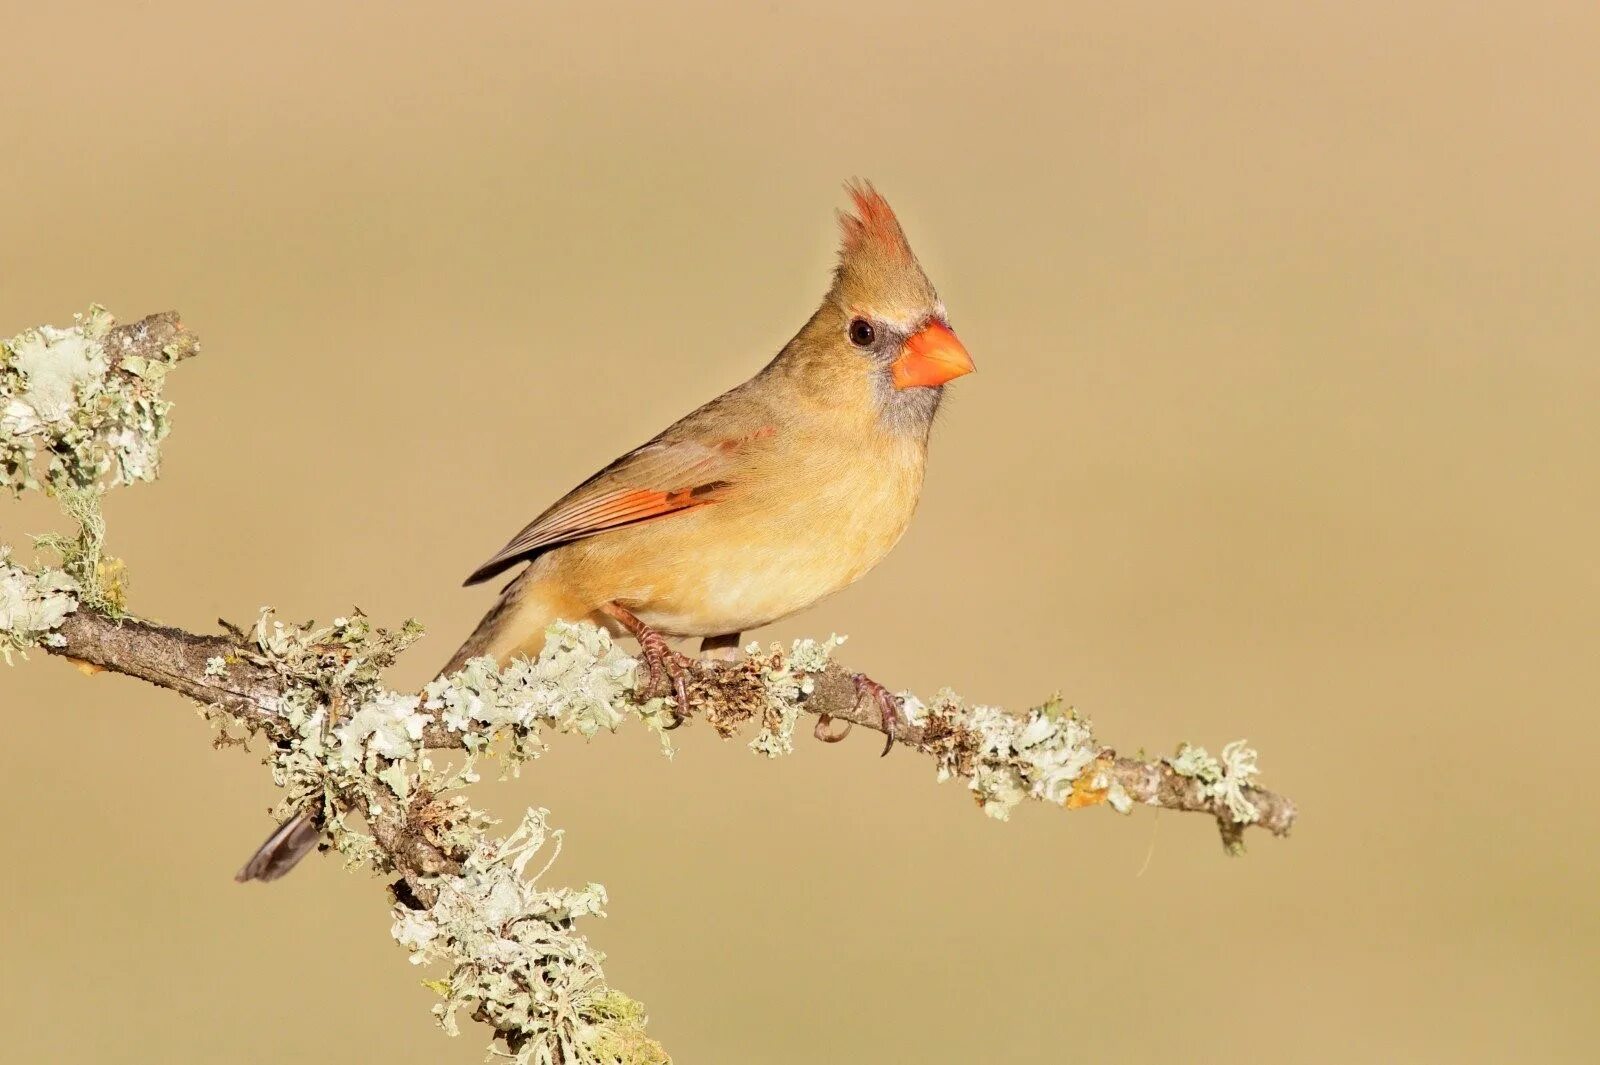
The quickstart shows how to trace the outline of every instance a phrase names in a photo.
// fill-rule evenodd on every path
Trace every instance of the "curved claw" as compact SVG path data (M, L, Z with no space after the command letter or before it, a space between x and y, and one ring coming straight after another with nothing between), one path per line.
M831 715L821 714L814 725L813 734L817 740L827 743L837 743L846 738L853 728L853 723L846 721L843 728L836 732L830 731L829 726L835 723Z
M649 691L651 695L664 694L663 687L669 689L674 701L674 722L664 728L671 730L682 726L689 719L688 706L687 677L691 664L687 658L669 648L659 636L651 632L641 643L649 670ZM669 682L665 686L661 683L663 679Z
M896 741L900 711L898 698L891 693L886 687L862 674L858 673L853 676L857 697L856 708L866 699L871 698L878 704L882 717L883 726L886 737L885 745L879 757L887 756Z
M681 664L677 670L671 670L675 700L676 720L672 728L680 727L688 718L688 696L684 668Z

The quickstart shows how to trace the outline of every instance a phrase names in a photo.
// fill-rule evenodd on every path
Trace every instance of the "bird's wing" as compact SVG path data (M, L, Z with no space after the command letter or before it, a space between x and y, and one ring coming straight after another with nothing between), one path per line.
M549 547L667 516L677 512L715 502L733 488L740 454L751 441L771 432L763 429L754 434L729 437L709 443L691 439L669 440L659 437L620 458L555 503L466 579L466 586L482 582Z

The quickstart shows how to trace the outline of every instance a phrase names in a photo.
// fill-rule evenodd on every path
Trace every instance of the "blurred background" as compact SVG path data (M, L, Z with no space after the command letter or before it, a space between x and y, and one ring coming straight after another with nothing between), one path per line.
M871 177L893 202L980 370L951 389L919 518L900 548L863 583L758 637L849 633L846 659L894 686L1025 707L1059 690L1122 750L1251 739L1271 785L1300 802L1300 828L1230 861L1203 818L1028 808L999 825L910 753L879 760L870 735L770 763L691 727L670 764L642 730L555 749L490 798L504 815L542 804L569 836L551 881L608 885L611 917L592 926L613 982L650 1007L653 1033L682 1061L1558 1062L1592 1060L1600 979L1595 751L1600 737L1600 361L1600 125L1596 113L1600 13L1591 4L845 4L511 4L35 5L3 0L5 90L0 102L0 333L55 322L99 300L125 320L176 307L206 346L169 387L178 405L162 480L111 497L111 548L129 562L136 611L199 629L271 603L290 618L417 615L434 633L398 669L396 683L422 682L493 598L459 580L561 491L765 362L803 322L827 285L844 178ZM452 1042L432 1028L429 993L390 938L382 885L322 857L270 888L231 883L277 798L256 754L209 749L207 727L175 696L39 658L0 674L7 867L0 965L6 1060L66 1062L480 1061L480 1029ZM48 504L2 502L0 529L12 543L58 523Z

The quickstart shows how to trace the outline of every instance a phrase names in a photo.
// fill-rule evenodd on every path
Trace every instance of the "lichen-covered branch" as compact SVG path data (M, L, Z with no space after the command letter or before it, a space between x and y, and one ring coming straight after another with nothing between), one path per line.
M832 659L841 638L748 649L741 661L692 669L685 707L645 694L638 664L594 626L557 624L538 658L501 667L483 658L413 694L386 689L383 674L422 632L412 621L386 632L357 614L320 627L285 624L263 610L251 625L208 636L158 625L127 614L116 561L104 553L98 498L106 487L154 477L169 407L158 393L167 369L199 348L173 314L118 328L97 308L69 330L31 330L0 347L0 486L48 491L60 497L77 531L35 539L60 564L23 566L0 544L0 650L6 657L38 647L91 671L115 671L175 691L199 703L229 744L260 738L284 798L277 812L355 864L394 877L394 935L416 963L441 966L439 1022L453 1033L459 1009L493 1028L502 1054L524 1063L664 1063L666 1052L645 1034L643 1008L605 983L600 955L575 928L581 919L602 914L604 888L548 888L539 884L561 844L544 810L530 810L507 836L496 838L491 817L472 806L465 792L492 749L506 772L543 753L548 732L597 735L635 720L656 732L670 755L668 729L682 718L698 718L723 737L751 733L750 749L772 758L792 751L795 730L807 714L885 732L880 709L858 697L857 677ZM987 814L1003 819L1026 798L1071 809L1103 804L1124 813L1139 805L1206 814L1234 852L1251 824L1285 836L1296 818L1292 802L1256 785L1256 753L1235 741L1215 756L1186 744L1171 758L1126 758L1098 742L1088 722L1053 700L1019 715L965 702L947 690L927 701L903 694L906 721L893 728L892 741L933 760L939 780L961 780Z
M1257 774L1253 752L1239 744L1227 745L1220 760L1186 744L1173 758L1135 759L1097 745L1083 720L1049 702L1020 719L988 707L966 707L951 693L943 693L930 704L907 698L910 722L895 729L895 743L937 758L941 779L965 779L988 814L1002 818L1024 797L1042 798L1072 808L1105 803L1122 812L1139 804L1216 818L1230 847L1252 825L1286 836L1297 817L1293 801L1251 783ZM122 621L84 612L69 615L56 631L63 641L49 651L143 679L263 725L273 719L280 688L270 672L239 655L238 644L222 636L202 636L130 619ZM798 714L824 716L882 733L885 727L876 706L858 699L853 673L826 655L810 659L816 671L795 673L794 653L754 648L742 663L697 666L689 684L690 714L705 718L721 735L732 736L749 726L759 732L752 745L769 754L789 750ZM434 685L453 700L470 699L483 708L489 683L506 683L489 662L477 662L453 684ZM476 734L446 725L449 713L420 723L419 748L464 747L480 741ZM225 655L237 664L213 676L204 675L204 662ZM612 699L640 712L632 689L616 692ZM800 657L817 656L816 644L807 644ZM591 722L597 727L614 727L608 718Z

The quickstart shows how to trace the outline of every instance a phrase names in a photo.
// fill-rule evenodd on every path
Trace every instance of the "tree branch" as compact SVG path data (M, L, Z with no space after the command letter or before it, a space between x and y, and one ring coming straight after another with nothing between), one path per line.
M285 686L281 677L252 662L236 639L202 635L133 619L119 620L79 610L57 630L65 641L50 652L140 679L238 716L241 720L271 731L278 720L273 709ZM1099 752L1104 784L1080 793L1079 805L1095 805L1117 783L1134 803L1176 811L1205 814L1217 820L1226 844L1235 845L1243 828L1254 824L1277 836L1287 836L1298 814L1294 803L1280 794L1251 785L1242 786L1242 796L1259 812L1256 820L1240 824L1224 800L1208 790L1200 777L1179 773L1168 760L1144 760L1119 756L1109 748ZM731 735L758 717L752 694L754 675L748 666L697 664L693 669L689 713L707 718L721 734ZM811 677L812 689L799 700L802 711L882 733L886 728L875 704L858 696L854 673L830 660L823 671ZM895 729L895 744L930 755L950 739L948 731L912 723ZM445 729L435 717L423 734L425 746L436 748L462 747L462 735ZM224 677L206 675L206 663L219 657L237 660Z
M1177 811L1207 814L1216 819L1230 850L1236 849L1236 843L1245 825L1238 823L1225 803L1209 794L1199 778L1178 773L1165 759L1145 760L1119 756L1109 748L1101 751L1108 786L1117 782L1135 803ZM805 710L880 732L884 731L883 719L874 706L856 698L853 674L836 665L831 665L827 673L818 679L816 691L806 700ZM1279 837L1287 837L1297 817L1297 806L1284 795L1247 784L1242 789L1244 797L1258 809L1259 819L1248 823L1262 828ZM896 729L896 743L927 753L938 745L924 727L912 726Z
M112 327L102 341L112 368L122 370L131 358L147 362L158 359L178 362L200 354L199 339L185 328L177 311L168 311L150 315L136 322Z
M69 615L56 630L63 642L46 648L49 652L95 668L134 677L236 716L241 722L270 730L278 721L274 708L283 688L282 680L270 670L242 659L223 675L207 674L207 664L216 659L237 658L240 647L236 640L221 636L204 636L131 618L118 620L93 611L79 610Z

